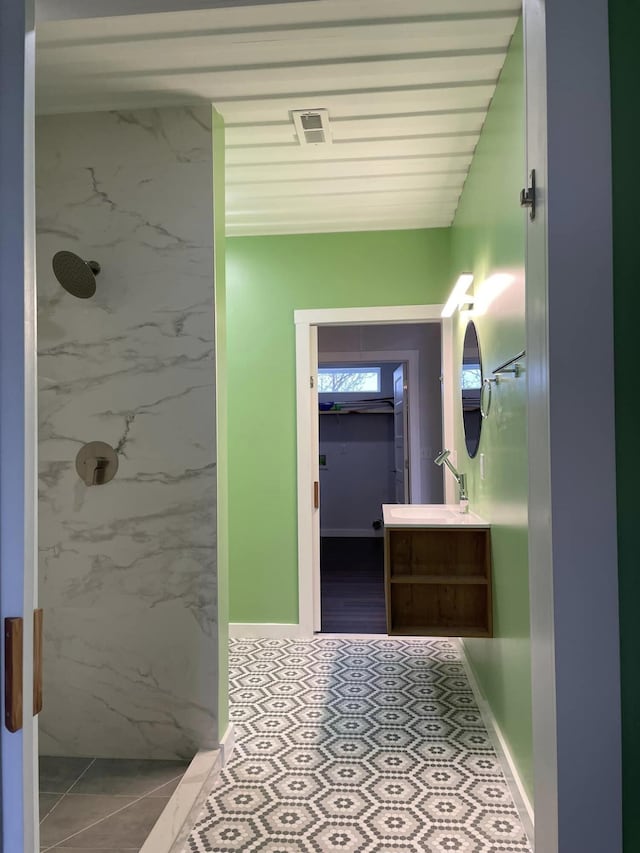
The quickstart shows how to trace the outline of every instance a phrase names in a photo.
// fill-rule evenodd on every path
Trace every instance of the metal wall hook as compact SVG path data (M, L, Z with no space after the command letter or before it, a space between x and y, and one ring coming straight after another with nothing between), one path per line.
M521 375L524 370L523 366L518 362L526 356L526 350L524 350L492 371L493 375L508 374L513 374L517 378Z

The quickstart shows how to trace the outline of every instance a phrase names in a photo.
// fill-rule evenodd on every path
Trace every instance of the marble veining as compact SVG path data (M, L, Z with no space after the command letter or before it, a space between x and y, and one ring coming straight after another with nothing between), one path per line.
M40 720L42 748L47 754L150 758L184 758L217 745L216 708L217 672L215 388L211 121L209 108L170 109L44 117L37 124L37 207L40 541L40 603L45 609L45 707ZM54 252L65 249L102 264L93 299L76 299L60 287L50 268ZM94 440L109 442L119 455L119 470L113 482L89 488L75 474L75 457L82 444Z

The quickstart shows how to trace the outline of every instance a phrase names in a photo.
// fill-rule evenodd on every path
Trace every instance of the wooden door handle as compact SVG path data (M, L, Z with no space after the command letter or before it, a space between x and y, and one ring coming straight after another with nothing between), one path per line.
M319 508L319 481L314 481L314 508L317 509Z
M43 707L43 609L36 609L34 613L33 638L33 654L34 658L33 677L33 715L35 716L41 712Z
M5 725L10 732L16 732L23 727L23 684L24 622L21 617L9 617L4 620L5 658ZM41 712L43 705L43 609L36 609L33 615L33 716Z
M16 732L22 728L23 722L23 619L19 617L9 617L4 619L5 661L5 726L11 732Z

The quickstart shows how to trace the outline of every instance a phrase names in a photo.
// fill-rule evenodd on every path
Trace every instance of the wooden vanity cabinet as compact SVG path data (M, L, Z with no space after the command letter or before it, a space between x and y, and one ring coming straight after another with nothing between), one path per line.
M435 636L492 637L491 549L489 528L455 527L394 527L385 529L385 587L387 630L389 635L426 635Z

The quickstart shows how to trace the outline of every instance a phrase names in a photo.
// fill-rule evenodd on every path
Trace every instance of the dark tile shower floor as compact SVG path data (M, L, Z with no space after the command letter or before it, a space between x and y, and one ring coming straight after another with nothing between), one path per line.
M100 759L65 757L40 757L40 849L80 853L99 850L103 853L128 853L139 851L187 768L189 762L157 760Z

